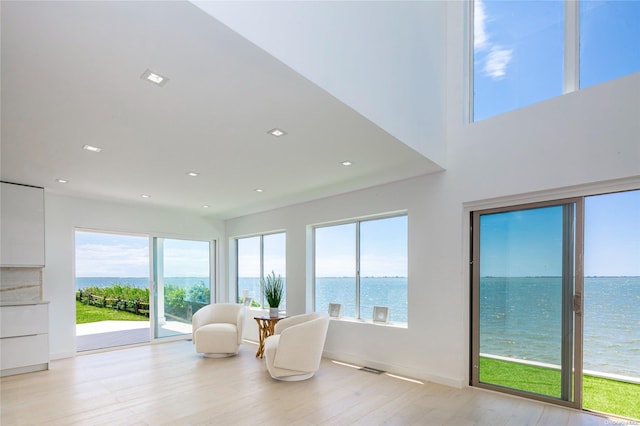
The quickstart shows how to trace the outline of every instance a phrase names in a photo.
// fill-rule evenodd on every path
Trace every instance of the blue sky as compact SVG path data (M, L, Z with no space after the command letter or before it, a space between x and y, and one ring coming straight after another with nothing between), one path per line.
M474 8L474 118L479 120L561 95L563 91L564 47L564 4L563 0L527 1L475 0ZM599 1L588 0L580 2L580 34L579 39L580 67L580 87L583 88L640 71L640 0Z
M76 277L149 277L149 238L145 236L140 236L110 233L83 231L76 231ZM171 239L164 239L164 276L169 277L205 277L209 275L209 242Z
M360 226L360 259L361 277L397 276L407 277L408 273L407 256L407 215L379 220L363 221ZM316 259L315 272L317 277L355 277L356 263L356 225L352 223L343 225L316 228Z
M486 215L482 217L480 233L481 233L481 276L561 276L562 224L562 207L550 207L548 208ZM640 190L589 197L585 198L585 276L640 276L640 194Z
M523 276L560 275L561 231L562 216L560 207L532 211L526 211L484 216L481 231L482 257L481 276ZM585 276L640 276L640 190L585 198ZM76 231L76 276L81 277L147 277L149 269L149 243L147 237L107 233ZM407 276L406 248L407 222L399 218L391 221L375 221L363 222L362 235L362 276ZM353 276L355 268L355 224L319 228L317 236L320 261L317 266L317 276ZM165 242L165 276L177 277L192 276L208 276L208 243L168 239ZM273 270L284 276L286 241L284 233L265 237L265 265L267 273ZM257 244L250 250L239 254L242 264L257 265ZM249 267L241 271L241 276L259 276L259 269ZM377 235L369 240L368 235Z

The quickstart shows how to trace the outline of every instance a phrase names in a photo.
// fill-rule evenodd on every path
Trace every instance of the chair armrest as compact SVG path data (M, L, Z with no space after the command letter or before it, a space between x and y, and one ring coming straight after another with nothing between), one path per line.
M210 321L212 307L209 305L203 307L192 315L192 340L195 345L195 334L196 330L204 325L208 324Z

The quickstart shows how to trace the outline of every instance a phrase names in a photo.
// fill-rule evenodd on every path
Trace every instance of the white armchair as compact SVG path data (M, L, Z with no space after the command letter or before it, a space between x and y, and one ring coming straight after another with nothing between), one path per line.
M244 321L244 305L228 303L221 303L208 305L197 311L192 317L192 340L197 353L201 353L209 357L217 357L236 355L242 342L242 337Z
M289 381L295 381L304 380L312 377L319 368L329 323L328 313L318 312L299 315L280 320L275 326L274 335L268 337L265 342L265 357L267 369L274 379Z

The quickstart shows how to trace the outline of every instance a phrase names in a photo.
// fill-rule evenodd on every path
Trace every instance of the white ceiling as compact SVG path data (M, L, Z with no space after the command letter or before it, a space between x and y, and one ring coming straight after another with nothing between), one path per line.
M1 179L5 181L45 187L48 191L96 198L184 209L220 218L232 217L437 171L441 168L308 80L188 2L25 2L1 1ZM170 79L163 88L139 78L147 68ZM266 132L276 126L288 132L278 139ZM92 153L81 149L86 144L102 147L102 153ZM349 159L355 164L346 168L339 163ZM190 170L201 174L194 178L186 175ZM67 184L56 183L57 178L70 180Z

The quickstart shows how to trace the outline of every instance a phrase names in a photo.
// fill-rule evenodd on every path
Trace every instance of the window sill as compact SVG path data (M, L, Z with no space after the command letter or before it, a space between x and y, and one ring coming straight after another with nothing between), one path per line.
M408 324L406 323L389 322L385 323L381 322L375 322L371 320L359 319L354 318L344 317L339 318L331 317L331 321L343 322L359 324L367 324L375 326L387 327L401 329L408 329Z

